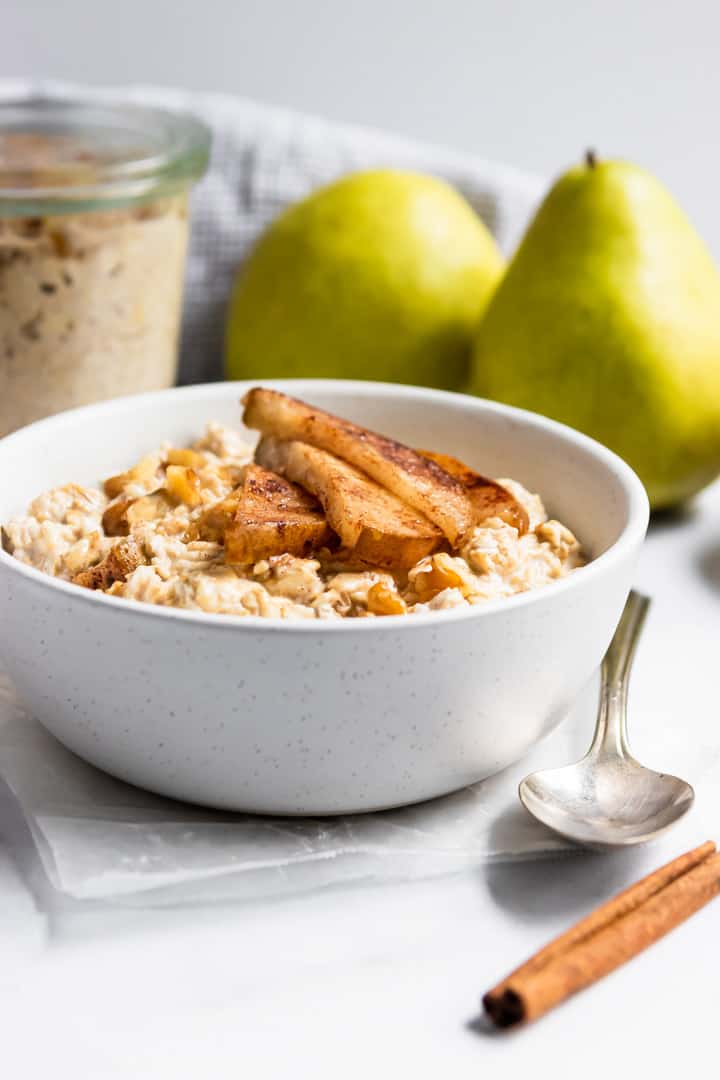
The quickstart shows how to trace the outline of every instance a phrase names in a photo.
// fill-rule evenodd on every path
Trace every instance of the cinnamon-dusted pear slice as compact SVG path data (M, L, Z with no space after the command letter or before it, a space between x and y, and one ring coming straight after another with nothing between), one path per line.
M510 492L498 482L483 476L452 456L419 449L418 453L437 464L446 472L460 481L467 491L475 509L477 524L495 516L516 528L521 535L527 533L529 526L529 519L526 510Z
M304 556L319 548L332 544L335 538L316 499L283 477L256 464L247 465L241 491L233 517L224 531L225 557L227 563L245 565L280 554Z
M284 441L299 441L330 453L354 466L439 527L454 547L459 546L475 524L476 513L471 500L462 483L438 466L409 447L273 390L254 387L244 398L244 422L246 426Z
M282 441L265 436L256 450L256 460L296 482L317 497L324 510L329 524L355 559L379 568L396 569L410 568L427 555L438 549L444 542L442 532L427 519L353 466L328 452L298 441Z

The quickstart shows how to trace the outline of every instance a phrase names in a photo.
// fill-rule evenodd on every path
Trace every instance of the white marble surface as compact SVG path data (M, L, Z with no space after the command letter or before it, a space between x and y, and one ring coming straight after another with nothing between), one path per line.
M640 958L536 1025L509 1037L490 1034L477 1021L479 994L501 973L600 900L673 854L707 838L720 836L720 792L712 774L720 756L717 676L720 621L720 487L704 495L690 518L654 524L637 581L656 601L639 657L631 695L631 737L639 759L685 775L698 787L698 806L679 828L653 847L618 855L576 855L534 863L486 865L453 877L379 887L352 886L264 904L144 911L45 902L37 911L18 869L31 867L27 837L6 795L0 798L0 1005L3 1073L14 1078L238 1078L432 1077L475 1078L494 1068L504 1076L595 1076L652 1062L658 1076L669 1075L693 1057L709 1059L715 1041L717 960L720 902L710 906Z

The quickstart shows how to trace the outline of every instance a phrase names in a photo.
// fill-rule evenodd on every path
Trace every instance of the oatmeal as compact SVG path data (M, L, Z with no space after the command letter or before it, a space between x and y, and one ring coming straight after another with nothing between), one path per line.
M72 407L120 395L172 386L175 379L188 224L188 187L203 167L203 162L180 181L169 181L162 171L188 148L173 144L172 125L151 110L111 110L98 128L97 111L77 104L55 105L31 104L11 108L7 123L0 107L0 437L36 419ZM18 127L17 111L22 111L27 132ZM151 151L157 164L143 172Z
M172 386L174 382L187 234L187 210L185 197L152 204L137 210L0 221L0 436L45 415L75 406L123 394Z
M551 584L584 564L580 544L566 525L548 518L540 498L512 480L484 481L492 496L492 512L470 527L454 550L441 533L432 539L437 549L406 566L365 566L328 526L323 509L308 492L257 464L258 453L232 430L213 423L199 440L187 447L162 446L123 473L106 479L101 488L86 488L72 483L37 497L24 514L4 526L4 546L20 561L60 578L132 600L211 613L296 619L370 618L465 608ZM228 540L242 527L249 560L230 563ZM393 559L402 561L395 522L387 522ZM353 494L341 487L332 494L338 504L344 494L351 518ZM271 552L277 536L297 550ZM425 518L421 535L432 535ZM297 545L303 542L313 547L305 553ZM252 559L252 551L268 553Z

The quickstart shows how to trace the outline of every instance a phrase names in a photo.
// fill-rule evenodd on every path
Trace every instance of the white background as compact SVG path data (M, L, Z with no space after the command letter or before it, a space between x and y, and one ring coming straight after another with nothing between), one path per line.
M553 177L593 144L604 155L631 157L657 173L668 184L703 233L716 256L720 256L719 171L717 121L720 93L720 7L715 0L467 0L187 0L9 0L1 6L0 71L5 75L49 76L117 84L140 82L227 91L344 120L369 124L455 146Z

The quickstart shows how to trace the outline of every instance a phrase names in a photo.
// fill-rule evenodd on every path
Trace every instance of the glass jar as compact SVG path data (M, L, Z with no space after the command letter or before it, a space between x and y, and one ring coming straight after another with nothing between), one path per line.
M188 193L207 166L210 141L208 129L191 117L138 106L98 106L82 102L34 100L0 105L0 436L38 418L85 403L172 385L176 376L183 279L188 236Z

